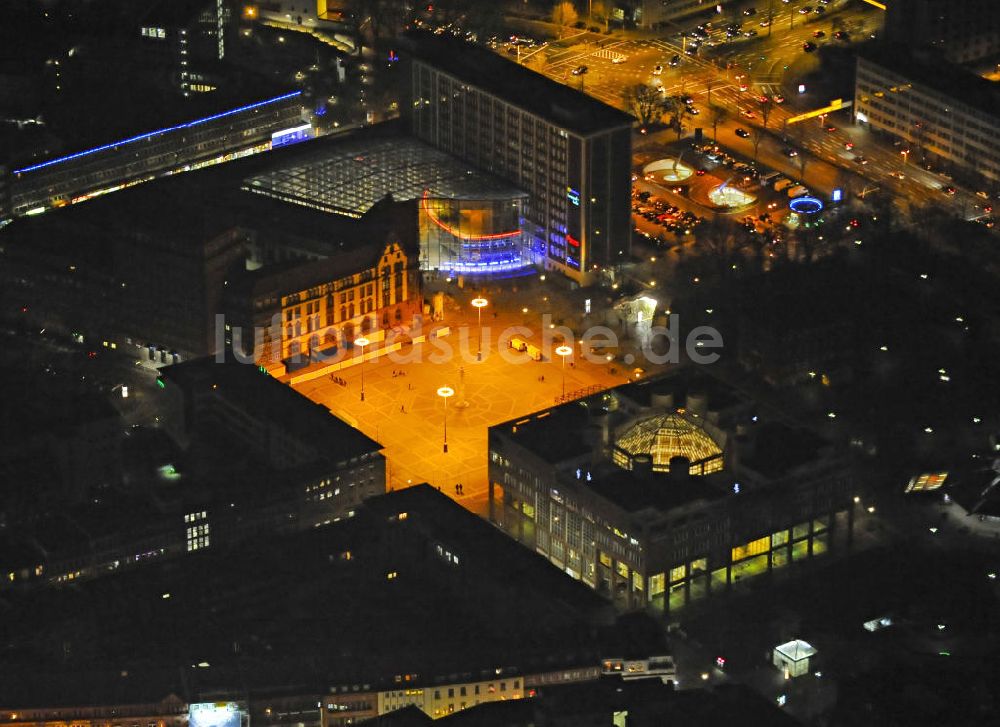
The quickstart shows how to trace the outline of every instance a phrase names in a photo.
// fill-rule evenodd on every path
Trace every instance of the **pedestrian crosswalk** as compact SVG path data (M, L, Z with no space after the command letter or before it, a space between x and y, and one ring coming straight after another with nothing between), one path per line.
M628 58L623 54L608 48L598 50L593 53L593 57L601 58L613 61L618 60L624 61Z

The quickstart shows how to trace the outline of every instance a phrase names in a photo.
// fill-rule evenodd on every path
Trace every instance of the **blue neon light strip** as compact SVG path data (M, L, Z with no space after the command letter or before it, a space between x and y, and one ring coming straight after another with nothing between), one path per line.
M47 161L14 171L13 174L20 174L30 172L63 162L78 158L163 134L192 127L222 118L254 109L301 95L302 91L297 91L223 112L208 117L147 133L80 152Z

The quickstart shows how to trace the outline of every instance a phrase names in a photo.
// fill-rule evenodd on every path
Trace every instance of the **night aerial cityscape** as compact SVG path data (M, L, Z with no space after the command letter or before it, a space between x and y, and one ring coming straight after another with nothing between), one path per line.
M0 27L0 727L415 727L973 727L1000 721L1000 210L1000 0L4 0Z

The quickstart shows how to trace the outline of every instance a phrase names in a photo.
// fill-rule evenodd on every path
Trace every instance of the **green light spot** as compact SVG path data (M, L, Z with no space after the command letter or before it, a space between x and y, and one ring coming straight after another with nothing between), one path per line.
M166 388L165 387L165 383L163 379L159 378L156 381L158 387L162 389Z

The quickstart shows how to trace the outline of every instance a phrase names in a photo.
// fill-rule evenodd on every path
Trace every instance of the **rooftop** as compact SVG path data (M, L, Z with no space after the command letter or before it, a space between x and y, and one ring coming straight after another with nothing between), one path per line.
M0 702L14 706L107 703L114 700L137 701L175 691L190 699L259 696L279 687L328 693L340 688L388 688L396 674L416 674L419 686L495 674L498 666L512 674L599 663L601 648L595 634L614 620L605 600L431 487L422 485L370 499L358 507L356 517L293 535L254 538L227 549L213 548L72 586L71 598L61 589L5 593L5 618L0 621L0 635L6 648L0 658ZM64 640L51 635L65 634L73 649L64 652Z
M301 143L277 157L243 181L244 190L315 209L358 217L387 195L401 201L420 199L424 197L454 199L507 199L525 196L524 192L449 155L411 137L384 134L381 129L373 132L323 138Z
M281 428L306 443L310 443L325 457L333 461L345 460L379 451L381 445L334 415L325 407L311 401L252 365L239 363L229 359L224 363L219 363L211 356L166 367L161 370L161 377L169 383L176 384L186 391L213 395L245 408L255 418Z
M407 35L411 54L417 59L435 67L462 81L516 105L555 125L580 135L587 136L608 130L631 126L635 119L628 114L500 56L484 47L458 39L415 30Z
M978 110L1000 120L1000 83L991 81L946 61L940 56L931 51L915 51L908 46L888 44L872 48L867 48L859 55L859 59L864 59L949 97L955 101Z

